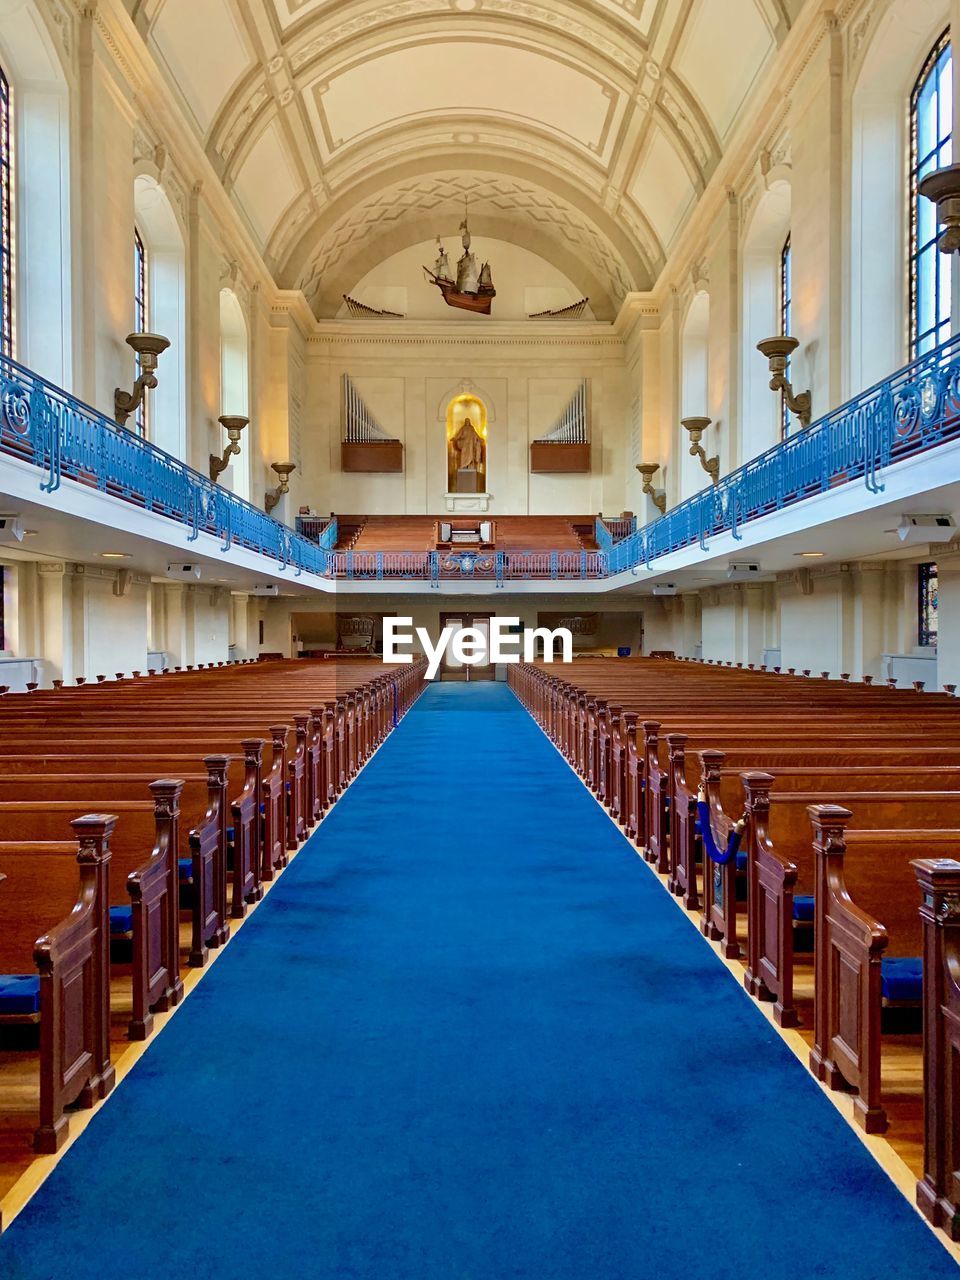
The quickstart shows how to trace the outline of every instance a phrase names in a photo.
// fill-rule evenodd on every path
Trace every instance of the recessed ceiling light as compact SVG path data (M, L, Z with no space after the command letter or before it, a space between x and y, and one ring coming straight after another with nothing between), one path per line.
M38 531L31 529L26 529L22 532L24 537L30 537L37 536Z
M806 552L794 553L801 558L820 558L824 557L826 553L819 551L804 551Z
M121 559L132 558L128 553L114 552L103 552L105 553L100 553L102 558L115 559Z

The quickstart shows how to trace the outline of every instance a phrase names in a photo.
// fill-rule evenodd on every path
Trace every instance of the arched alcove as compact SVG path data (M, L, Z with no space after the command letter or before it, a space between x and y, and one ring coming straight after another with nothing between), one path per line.
M486 407L483 401L471 393L461 393L449 401L446 414L447 478L449 493L486 493L488 432ZM461 480L468 486L460 488ZM464 482L464 472L469 478ZM469 487L469 480L476 486ZM476 472L475 479L470 473Z
M709 416L709 341L710 301L708 292L700 291L695 294L686 314L681 334L681 381L680 396L681 418L696 416ZM681 457L680 478L680 501L705 488L710 481L699 460L690 454L690 442L687 432L677 424L680 435L679 448ZM708 453L711 448L710 440L705 438L702 442Z
M743 463L775 444L781 436L781 401L770 389L768 364L756 350L757 341L781 333L779 286L783 248L790 231L791 190L788 182L782 179L772 183L762 194L746 230L743 246L742 323L742 405L738 462Z
M851 210L848 395L852 395L890 374L907 360L909 280L908 224L909 108L911 92L928 54L949 22L950 6L942 0L894 0L880 20L864 56L852 97Z
M220 312L221 414L226 415L238 415L249 416L249 347L247 327L242 307L236 294L229 288L220 291ZM253 449L252 426L248 426L241 437L241 454L232 458L228 469L221 477L221 482L242 498L250 500L250 461ZM225 433L221 433L223 437L220 442L221 449L228 443Z
M172 345L160 358L157 389L150 393L149 437L155 444L180 458L186 458L186 390L185 367L186 330L185 315L185 256L183 235L171 204L159 181L151 175L139 174L134 181L134 202L136 225L147 253L148 328L167 337Z
M70 107L68 86L58 52L36 5L0 3L0 60L12 93L14 170L15 275L14 279L15 357L57 385L72 386L72 322L70 220Z

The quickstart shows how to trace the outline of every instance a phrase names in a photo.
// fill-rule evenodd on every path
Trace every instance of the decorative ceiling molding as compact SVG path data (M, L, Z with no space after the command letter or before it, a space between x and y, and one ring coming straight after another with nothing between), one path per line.
M676 69L705 2L654 0L335 0L199 0L195 6L168 8L168 0L108 0L88 11L100 28L100 11L122 2L179 104L200 102L205 131L183 113L274 276L284 288L302 281L322 294L324 276L372 252L400 169L439 174L459 150L461 172L481 173L519 204L511 213L497 206L497 218L513 217L521 242L549 260L552 253L577 254L616 306L630 293L651 288L691 222L701 226L700 207L726 157L705 103L716 103L703 76ZM384 82L376 111L364 87L394 50L434 48L441 42L484 44L494 74L500 46L548 71L553 63L583 77L594 113L570 124L569 95L550 95L536 75L529 76L529 103L466 95L476 106L455 108L445 75L438 76L436 103L422 88L435 80L424 76L414 86ZM754 8L771 34L773 53L718 61L715 73L749 96L735 110L726 141L743 134L749 105L762 104L778 47L785 53L778 83L794 84L825 38L862 9L863 0L838 0L836 19L814 18L806 0L731 0L755 26ZM662 200L654 209L650 171L637 181L652 130L658 130L691 182L692 202ZM222 87L211 77L210 40L194 38L194 30L217 31L238 33ZM136 89L141 59L121 44L110 50ZM275 143L295 180L288 186L272 183L268 165ZM325 133L314 106L317 94L338 109L337 124ZM388 224L413 223L430 213L413 203ZM351 85L346 77L354 67L367 70Z
M418 176L378 189L364 199L346 201L343 213L329 225L319 228L313 243L300 251L301 264L291 263L285 281L288 287L300 287L311 304L320 299L325 276L345 260L360 255L364 247L404 223L416 224L417 232L411 243L424 239L423 223L432 219L436 234L458 217L467 197L476 229L485 215L515 223L519 242L533 244L549 261L551 241L582 256L617 305L633 290L643 286L606 236L586 214L554 192L530 181L496 174L452 171ZM343 292L340 280L333 292L335 299Z

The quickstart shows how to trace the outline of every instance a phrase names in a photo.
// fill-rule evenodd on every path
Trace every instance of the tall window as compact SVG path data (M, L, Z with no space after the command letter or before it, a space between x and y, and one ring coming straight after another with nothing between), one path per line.
M918 566L918 643L922 646L936 646L938 638L938 571L936 563L923 563Z
M792 332L792 251L791 238L788 234L781 251L779 278L779 295L780 331L783 336L790 336ZM790 412L786 404L785 399L781 398L781 437L786 438L790 429ZM790 360L787 361L786 378L791 378Z
M13 214L13 142L11 89L3 72L0 68L0 353L12 357L14 346L14 237Z
M139 230L134 228L134 329L138 332L148 332L147 257L145 247ZM145 439L147 432L147 395L142 398L136 414L136 423L137 433ZM139 354L136 358L136 373L139 378L141 371L141 362Z
M911 148L910 343L911 357L916 358L933 349L951 335L951 259L937 249L938 226L935 205L919 195L918 184L929 173L952 163L952 59L948 30L942 35L926 61L911 96Z

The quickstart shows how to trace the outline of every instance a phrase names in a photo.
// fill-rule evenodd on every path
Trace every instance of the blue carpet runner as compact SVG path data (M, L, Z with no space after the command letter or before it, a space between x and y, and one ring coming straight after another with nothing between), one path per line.
M0 1242L3 1280L204 1277L334 1280L797 1280L921 1280L958 1275L953 1263L507 690L494 684L433 686L338 805L259 910Z

